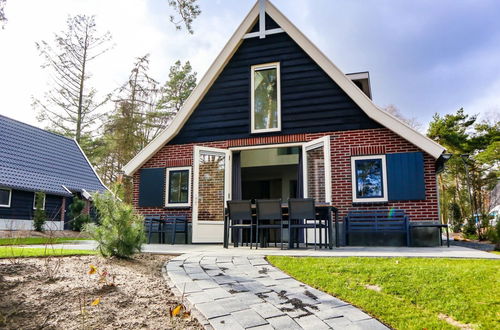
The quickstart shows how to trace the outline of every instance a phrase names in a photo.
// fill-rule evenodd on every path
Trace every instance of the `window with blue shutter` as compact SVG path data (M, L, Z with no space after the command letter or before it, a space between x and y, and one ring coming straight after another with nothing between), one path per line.
M422 152L413 152L411 153L400 153L388 154L386 155L388 190L388 197L389 201L418 200L425 200L424 160Z
M140 170L139 195L139 207L160 207L164 206L165 202L164 196L165 190L165 168L149 168Z

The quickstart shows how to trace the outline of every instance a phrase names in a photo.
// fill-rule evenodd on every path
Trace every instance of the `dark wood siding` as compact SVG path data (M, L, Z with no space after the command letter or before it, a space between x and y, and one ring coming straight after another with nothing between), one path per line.
M170 143L175 144L215 141L266 135L250 133L250 86L251 66L271 62L280 62L281 78L281 97L282 131L267 134L272 135L377 128L382 127L366 115L326 73L285 33L268 36L264 39L255 38L245 39L179 133ZM273 22L269 22L269 26L275 26Z
M0 219L9 219L32 220L34 213L33 205L34 199L34 192L17 190L12 189L11 206L8 208L0 207ZM56 221L60 221L60 210L62 203L62 196L48 195L46 197L45 209L47 216L47 220Z

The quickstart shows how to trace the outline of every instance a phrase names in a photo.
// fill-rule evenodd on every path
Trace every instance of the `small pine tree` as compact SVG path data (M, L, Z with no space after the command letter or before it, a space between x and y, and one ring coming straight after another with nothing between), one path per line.
M141 250L141 245L145 242L144 225L144 220L143 216L135 212L132 206L121 201L114 196L109 192L102 194L95 194L93 197L93 202L98 214L100 224L98 225L91 223L84 226L84 231L88 232L91 236L98 244L98 250L102 256L109 257L113 256L123 258L127 258Z
M47 219L47 217L44 209L43 209L45 197L45 194L42 192L36 192L35 195L35 212L33 220L33 225L35 230L41 232L44 230L44 226Z

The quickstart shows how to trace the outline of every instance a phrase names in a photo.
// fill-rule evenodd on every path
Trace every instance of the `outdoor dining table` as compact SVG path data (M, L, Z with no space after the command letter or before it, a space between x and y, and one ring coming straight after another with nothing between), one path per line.
M335 241L336 247L339 247L338 212L337 208L329 204L315 204L316 214L318 219L326 220L327 224L327 233L328 245L329 249L333 249L333 225L335 225ZM226 208L224 215L224 234L223 247L228 249L229 243L228 235L229 233L229 223L228 212ZM287 221L288 215L288 203L282 203L282 211L283 219ZM252 203L252 216L256 218L256 205ZM334 216L331 216L333 212ZM291 244L288 245L291 247Z

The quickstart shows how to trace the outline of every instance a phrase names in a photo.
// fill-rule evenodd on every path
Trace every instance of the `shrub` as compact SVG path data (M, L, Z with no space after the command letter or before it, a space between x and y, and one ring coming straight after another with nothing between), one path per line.
M85 202L81 199L75 196L72 203L69 206L71 220L70 222L72 230L77 231L81 231L84 225L91 222L91 217L86 214L81 214L85 206Z
M477 239L477 229L476 224L474 218L468 218L463 228L463 234L466 238Z
M124 203L115 197L109 192L102 194L94 194L93 200L100 222L100 226L92 223L84 225L84 231L88 232L93 239L97 241L100 254L106 257L114 256L122 258L127 258L140 251L142 243L145 243L144 226L144 217L133 210L132 206Z
M35 211L33 220L33 224L34 230L41 232L44 230L44 226L47 220L47 216L46 215L45 210L43 210L45 195L43 192L36 192L35 195Z

